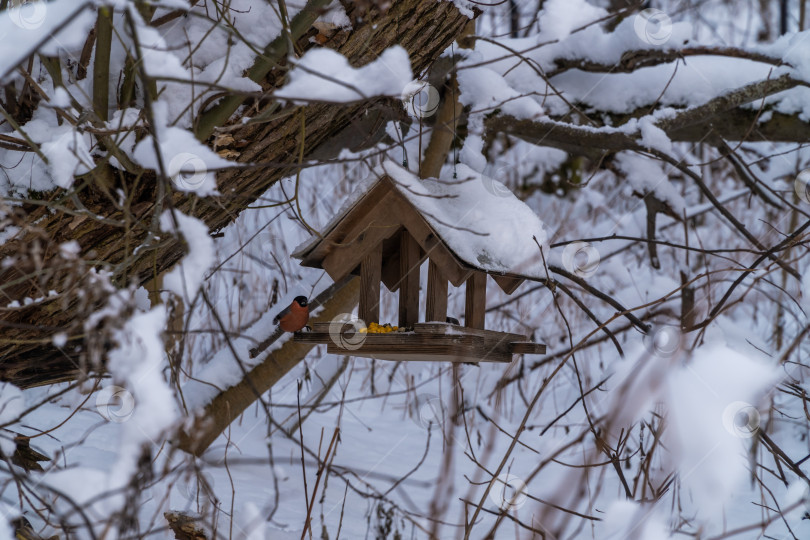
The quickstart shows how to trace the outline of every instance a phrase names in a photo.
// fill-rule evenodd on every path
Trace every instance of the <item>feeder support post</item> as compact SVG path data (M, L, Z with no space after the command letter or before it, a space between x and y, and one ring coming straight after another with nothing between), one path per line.
M486 293L486 280L487 274L475 270L466 282L465 326L478 329L484 329L485 325Z
M420 269L421 265L420 254L421 249L419 245L407 230L403 229L400 233L400 272L399 297L399 327L412 327L414 323L418 322L419 310Z
M431 259L428 266L428 283L426 305L426 322L436 321L437 322L445 322L447 317L448 282L442 273L438 265Z
M368 325L372 322L379 322L380 305L380 291L382 260L382 242L379 242L362 260L360 266L360 289L358 313L359 317Z

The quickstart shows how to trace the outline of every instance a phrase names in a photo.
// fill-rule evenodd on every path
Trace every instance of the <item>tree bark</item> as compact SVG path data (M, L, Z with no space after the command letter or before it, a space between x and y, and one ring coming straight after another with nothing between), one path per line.
M82 323L90 313L102 306L111 291L96 291L89 299L84 296L91 267L108 269L116 286L140 285L173 266L184 255L183 240L162 234L150 228L160 210L171 207L204 220L212 231L221 230L279 179L294 172L302 144L305 157L335 136L370 107L401 106L383 98L345 105L313 104L304 107L284 106L266 123L241 125L239 114L228 123L234 142L229 149L240 163L265 163L269 165L221 172L217 180L220 196L201 199L191 195L170 192L162 201L155 197L160 180L151 170L130 174L102 165L86 177L77 179L74 197L58 191L37 197L58 205L56 211L39 204L27 204L13 212L13 223L22 230L0 247L0 261L12 257L16 264L0 269L0 306L30 298L44 298L25 307L0 310L0 379L25 387L67 380L100 367L87 361L88 343ZM337 33L325 45L345 55L355 67L368 63L392 45L401 44L409 53L415 75L430 66L462 31L469 20L452 3L433 0L404 0L392 3L384 13L373 3L346 3L346 11L355 28ZM75 239L81 247L81 257L93 263L64 262L59 255L59 243ZM268 91L283 85L283 69L272 69L262 84ZM274 103L247 103L241 114L255 117ZM118 188L130 195L122 211L111 202ZM52 337L61 331L68 335L67 345L54 347ZM314 29L297 42L304 48L310 47ZM57 296L48 297L50 290L57 291Z

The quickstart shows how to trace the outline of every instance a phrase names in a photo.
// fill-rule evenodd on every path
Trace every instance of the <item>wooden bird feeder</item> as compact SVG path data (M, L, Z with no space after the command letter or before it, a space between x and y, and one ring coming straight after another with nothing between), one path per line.
M389 360L479 362L511 362L514 354L545 354L545 345L528 341L525 335L485 329L486 287L488 274L506 294L512 294L523 281L534 277L511 272L497 262L498 244L506 239L491 233L486 234L453 222L468 221L473 210L497 216L495 205L500 205L512 218L516 208L525 217L533 217L537 224L527 223L525 227L542 226L532 211L510 193L506 195L479 188L470 203L452 194L468 192L461 173L452 186L434 180L422 181L395 164L386 162L381 173L326 226L324 234L300 246L293 254L304 266L324 269L335 282L351 274L359 274L361 282L358 316L366 324L379 323L381 282L391 291L399 293L399 326L408 332L368 333L358 339L350 334L359 331L358 324L315 323L311 332L295 334L294 341L327 345L330 353ZM447 323L448 281L456 287L465 286L466 300L463 326ZM428 259L427 289L424 322L420 322L420 266ZM514 235L519 231L503 231ZM507 189L498 183L498 189Z

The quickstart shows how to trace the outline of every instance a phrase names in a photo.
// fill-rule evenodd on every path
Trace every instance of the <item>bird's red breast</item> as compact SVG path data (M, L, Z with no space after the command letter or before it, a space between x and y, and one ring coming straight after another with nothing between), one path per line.
M297 332L306 326L309 316L308 307L302 307L297 302L293 301L288 312L281 317L279 321L279 325L282 330L286 332Z

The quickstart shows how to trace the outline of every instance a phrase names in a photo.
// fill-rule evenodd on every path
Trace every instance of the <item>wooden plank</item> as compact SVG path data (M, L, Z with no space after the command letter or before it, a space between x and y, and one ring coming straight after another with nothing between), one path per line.
M355 349L348 350L335 344L331 339L327 344L327 352L331 354L342 354L381 359L404 359L429 361L434 360L476 362L480 361L501 362L511 361L512 356L506 349L489 346L483 337L470 335L443 335L437 334L394 333L390 334L368 334L364 342Z
M491 274L490 275L503 291L507 294L511 295L526 279L519 277L515 276Z
M329 338L329 334L322 332L303 332L294 334L292 339L296 342L316 344L323 344L328 342Z
M442 362L463 363L476 363L481 362L504 363L511 363L513 359L511 354L506 355L492 356L483 359L475 356L460 354L430 354L426 353L414 354L393 352L375 353L371 353L352 351L350 356L368 358L372 358L377 360L394 361ZM339 353L329 353L332 354L341 354Z
M481 336L489 340L494 340L507 342L524 341L528 338L525 334L512 333L493 330L479 329L446 323L430 322L417 323L413 326L416 334L447 334L452 335L465 334Z
M444 351L451 352L454 347L484 347L485 339L480 336L463 335L418 334L411 332L391 332L389 333L368 333L358 349L369 350L389 350L393 347L402 352L437 352Z
M486 280L487 274L475 271L467 280L466 284L465 327L473 328L484 329L485 325L486 293Z
M470 334L447 335L443 334L418 334L414 332L390 332L388 333L367 333L358 348L373 349L388 347L420 348L435 347L482 347L486 341L484 337ZM335 342L329 332L299 332L293 336L294 341L300 342L321 344Z
M511 342L509 345L509 352L516 354L546 354L546 345L532 342Z
M360 318L367 324L374 322L379 322L381 270L382 262L381 258L382 252L382 242L381 242L363 258L361 263L360 280L360 293L358 313Z
M321 265L334 281L338 281L350 273L357 267L361 260L378 247L381 242L397 233L400 228L400 224L388 210L386 206L392 202L392 193L384 197L380 205L365 216L365 220L356 222L354 227L346 231L342 238L337 237L330 242L331 246Z
M381 279L386 288L392 292L397 292L400 284L400 279L399 236L398 232L405 229L400 228L397 232L390 237L383 240L383 248L382 257L383 263L382 268ZM360 270L359 265L349 273L359 276Z
M322 261L329 254L335 243L342 243L350 232L358 230L358 225L367 221L367 216L382 204L385 198L395 188L389 181L381 181L376 184L350 209L336 222L330 230L323 233L323 238L308 252L303 256L301 265L311 267L322 268Z
M403 333L366 334L362 342L357 344L357 348L340 346L340 338L322 331L295 334L292 341L311 344L327 344L327 353L391 360L471 362L510 362L512 358L507 341L498 341L471 334L459 335ZM318 324L318 330L328 329L329 323ZM352 335L347 335L347 343L356 343Z
M331 322L326 322L324 323L319 323L309 324L313 331L309 332L302 332L301 335L318 334L328 334L332 329ZM346 322L343 327L348 331L352 329L350 322ZM513 341L521 341L525 340L525 336L520 336L519 338L510 340ZM394 333L390 333L386 334L369 334L373 336L386 335L394 335ZM410 335L409 333L399 332L395 335Z
M428 280L426 304L426 321L432 321L445 322L447 315L448 291L448 283L437 264L431 258L428 267Z
M436 333L448 335L456 335L461 334L472 335L476 335L484 338L484 346L475 352L480 361L503 361L501 360L491 360L494 358L502 358L507 356L511 357L511 353L509 347L510 342L523 342L527 339L525 335L489 330L472 328L449 324L435 323L417 323L414 328L416 334L425 333Z
M301 335L309 335L318 334L322 333L327 334L330 332L332 323L330 320L330 322L326 322L310 323L310 327L312 328L312 332L302 332Z
M420 247L407 230L403 229L400 233L400 271L399 300L399 327L409 327L418 321L419 313L420 270L421 266Z
M379 334L368 334L372 338L380 338L411 339L407 336L417 336L430 334L437 335L444 335L455 337L469 335L482 337L487 341L500 341L508 344L513 343L533 343L527 341L527 336L522 334L483 329L475 329L447 323L429 322L414 323L414 332ZM316 343L325 343L329 341L329 333L332 328L332 322L316 322L310 324L313 332L302 332L295 335L295 340ZM346 329L350 328L347 322Z

